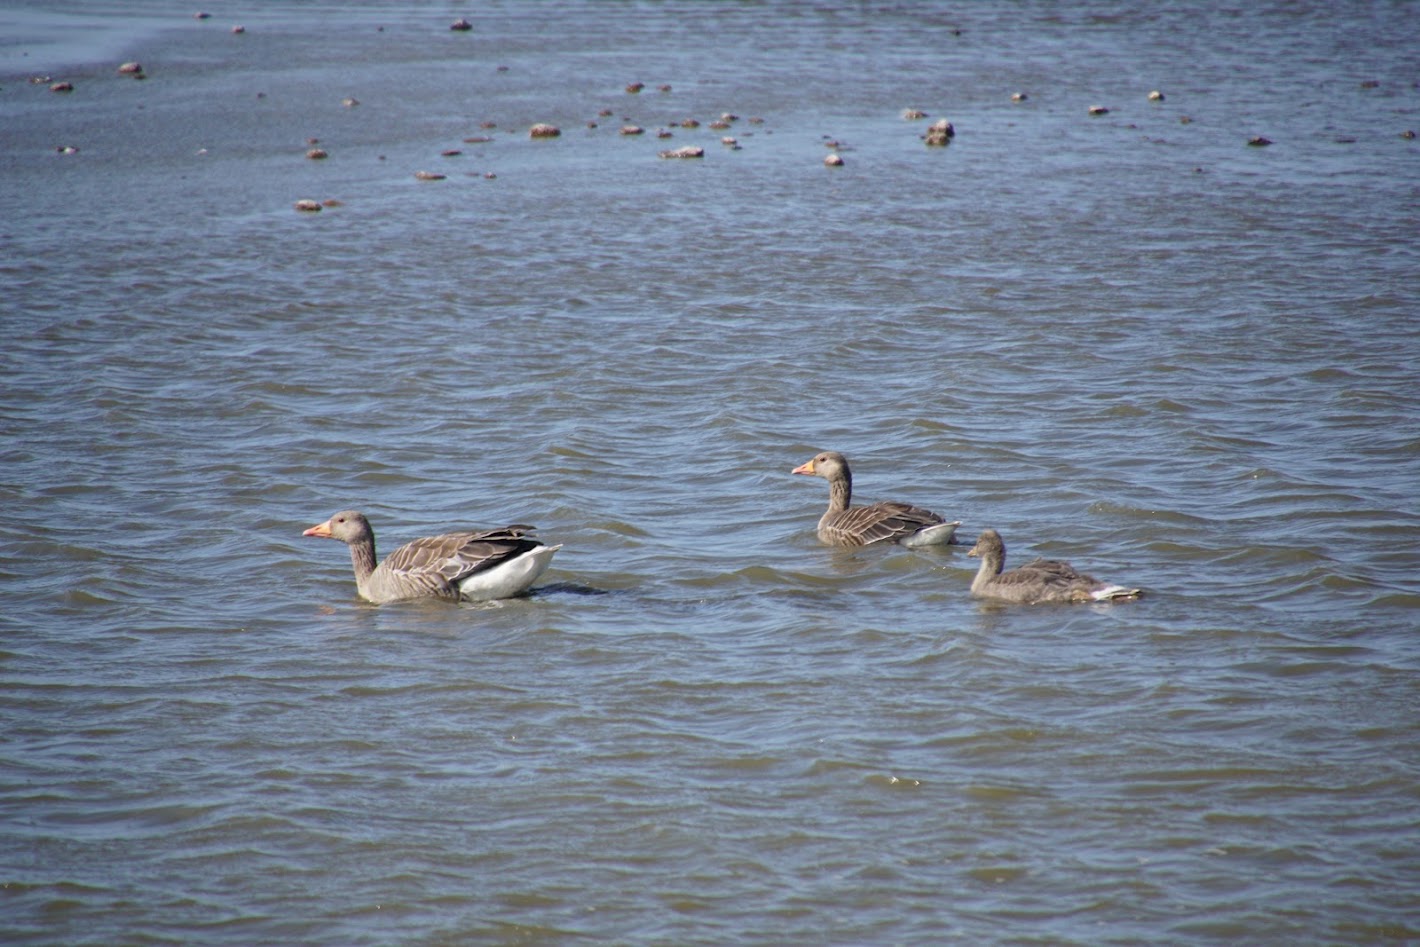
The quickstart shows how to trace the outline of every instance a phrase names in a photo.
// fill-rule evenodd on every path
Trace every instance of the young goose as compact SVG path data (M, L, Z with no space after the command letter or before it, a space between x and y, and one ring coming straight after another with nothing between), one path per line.
M375 537L366 516L353 510L336 513L329 520L305 530L303 536L337 539L349 545L359 596L375 604L423 598L482 600L505 598L521 594L544 572L560 545L548 546L526 535L535 527L515 525L493 530L457 532L417 539L398 548L376 566Z
M1105 583L1078 571L1067 563L1054 560L1038 559L1004 573L1005 545L997 530L985 529L967 555L981 558L981 565L971 584L971 593L975 596L1028 604L1052 602L1078 602L1135 599L1141 594L1141 590Z
M868 506L851 506L852 475L845 457L836 451L825 451L794 469L791 473L821 477L829 481L830 496L828 509L818 522L817 533L821 541L832 545L859 546L885 541L893 541L905 546L941 545L955 542L955 532L960 522L947 522L939 514L901 502L885 501Z

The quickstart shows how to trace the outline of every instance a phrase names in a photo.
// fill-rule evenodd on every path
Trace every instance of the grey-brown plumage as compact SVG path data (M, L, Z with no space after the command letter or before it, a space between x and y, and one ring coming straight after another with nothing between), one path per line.
M547 567L553 555L562 546L547 546L528 535L535 527L515 525L490 530L455 532L417 539L401 546L377 564L374 534L366 517L355 510L338 512L327 521L305 530L302 535L337 539L349 545L358 591L365 600L380 603L426 598L449 600L507 598L525 591Z
M828 480L830 491L829 507L818 523L817 534L823 542L834 545L859 546L888 541L908 546L942 545L955 542L955 532L960 522L949 522L934 512L902 502L886 501L864 506L852 506L852 474L845 457L836 451L824 451L793 470L793 474L818 476Z
M1076 602L1117 600L1138 598L1142 590L1106 583L1078 571L1068 563L1040 558L1010 571L1004 571L1005 546L999 532L988 528L982 532L976 543L968 552L968 556L980 558L981 564L971 586L972 595L1019 603Z

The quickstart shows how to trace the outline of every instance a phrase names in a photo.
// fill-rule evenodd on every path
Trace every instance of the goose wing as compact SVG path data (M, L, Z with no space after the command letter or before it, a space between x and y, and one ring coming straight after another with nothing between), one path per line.
M1076 580L1089 584L1094 584L1098 581L1091 576L1080 572L1070 564L1066 562L1040 557L1020 566L1015 571L1033 571L1045 573L1067 580Z
M823 524L824 529L854 545L866 545L878 542L896 540L912 534L925 527L944 523L943 517L930 511L898 501L883 501L872 505L851 507L829 517L829 522Z
M495 566L541 545L539 541L526 535L535 527L521 525L510 526L480 531L463 531L416 539L394 550L381 564L380 568L387 570L402 581L417 582L428 587L437 586L445 597L458 598L457 583L471 575Z

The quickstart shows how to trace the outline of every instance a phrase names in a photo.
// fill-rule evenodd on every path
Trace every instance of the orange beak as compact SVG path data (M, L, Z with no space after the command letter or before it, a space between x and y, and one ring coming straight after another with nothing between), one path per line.
M813 459L791 470L791 474L815 475L815 471Z
M332 534L329 520L320 524L311 527L302 532L302 536L315 537L330 538Z

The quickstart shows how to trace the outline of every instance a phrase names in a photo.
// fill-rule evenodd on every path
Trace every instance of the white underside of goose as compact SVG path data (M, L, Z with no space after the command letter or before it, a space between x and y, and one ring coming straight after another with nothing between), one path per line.
M462 599L480 601L513 597L527 590L548 567L555 553L563 547L559 545L539 546L525 553L491 568L473 573L457 583Z
M1141 589L1133 589L1120 585L1110 585L1090 592L1092 599L1098 601L1110 601L1117 599L1137 598L1141 593Z
M952 544L956 530L961 525L960 521L943 523L925 527L898 540L898 544L909 547L921 547Z

